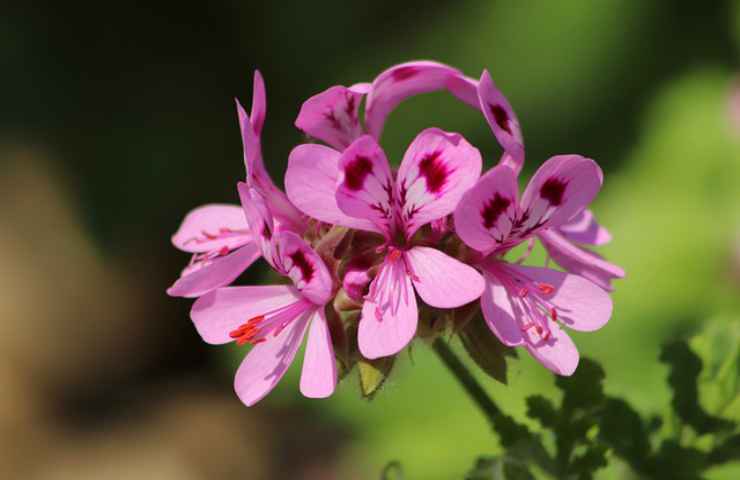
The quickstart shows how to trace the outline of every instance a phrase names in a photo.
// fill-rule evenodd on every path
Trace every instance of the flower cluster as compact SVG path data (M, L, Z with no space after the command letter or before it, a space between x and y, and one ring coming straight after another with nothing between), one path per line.
M317 142L298 145L289 155L284 192L273 183L262 161L261 137L267 107L262 75L255 71L251 113L236 105L243 143L246 179L237 185L241 206L210 204L190 212L173 238L174 246L192 254L192 259L168 293L174 296L197 298L190 314L197 330L207 343L253 345L236 374L235 389L243 403L253 405L273 389L291 363L308 332L299 390L307 397L331 396L337 383L337 359L356 358L375 359L397 355L417 336L435 336L446 330L450 310L477 311L476 300L492 333L506 346L523 346L545 366L560 375L572 375L578 363L578 351L562 326L586 332L601 328L611 316L610 282L625 273L586 247L609 242L610 236L587 208L602 186L603 172L593 160L576 155L552 156L537 170L520 196L517 181L526 155L518 118L486 70L477 81L448 66L431 61L415 61L391 67L370 83L333 87L304 101L294 125ZM482 154L461 135L432 127L420 132L408 147L396 171L378 143L387 117L400 102L415 94L445 90L482 113L504 153L497 165L482 175ZM228 286L261 256L287 282L266 286ZM506 255L523 242L530 253L537 239L562 270L522 265L521 259L511 262Z

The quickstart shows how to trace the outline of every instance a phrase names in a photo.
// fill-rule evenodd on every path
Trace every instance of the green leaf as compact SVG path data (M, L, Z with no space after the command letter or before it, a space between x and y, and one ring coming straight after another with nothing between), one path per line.
M364 398L372 399L377 392L386 380L391 371L396 357L386 357L373 360L364 359L358 360L357 364L359 375L361 392Z
M478 313L460 329L459 334L463 345L473 361L486 373L491 377L504 384L507 384L507 365L505 356L514 350L502 344L486 324L482 316Z
M606 454L607 446L596 444L590 447L582 454L572 459L568 470L571 474L575 474L579 480L592 480L594 471L607 466Z
M698 434L705 434L727 429L733 427L731 423L708 414L702 407L699 402L697 382L702 369L702 359L693 352L685 341L678 341L665 346L660 357L662 361L669 364L670 370L668 381L673 391L672 406L678 416L684 423L690 425Z
M606 402L600 417L599 432L599 437L638 472L643 470L647 459L650 454L650 446L645 426L639 414L624 400L610 397Z
M526 399L527 405L527 414L530 418L538 420L541 425L546 428L551 429L555 429L558 419L558 413L550 400L540 395L532 395Z
M740 460L740 434L735 434L727 439L711 451L708 457L708 462L714 465L725 463L731 461L736 461Z
M505 457L482 457L477 459L475 467L466 475L465 480L535 480L535 478L529 471L526 465L516 460Z
M587 408L599 406L603 402L604 398L602 383L605 376L604 372L601 366L593 360L586 358L582 358L579 363L578 367L573 375L569 377L559 376L556 380L556 386L563 391L563 410L568 411L580 408Z

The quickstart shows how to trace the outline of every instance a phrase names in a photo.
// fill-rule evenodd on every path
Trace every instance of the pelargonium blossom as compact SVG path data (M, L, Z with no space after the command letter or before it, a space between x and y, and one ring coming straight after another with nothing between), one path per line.
M481 154L460 135L431 128L420 133L407 149L397 173L393 173L384 152L372 136L366 135L357 139L342 153L320 145L300 145L291 153L286 178L287 194L294 204L308 215L321 221L379 234L383 240L376 252L382 254L380 265L364 299L358 334L359 349L363 356L371 359L396 354L410 342L417 330L418 308L414 291L430 306L441 308L459 307L478 298L483 289L483 279L473 268L426 244L421 236L416 235L420 228L451 213L461 197L478 179L481 169Z
M253 235L259 242L265 258L275 271L291 280L293 285L245 286L220 288L200 297L192 307L191 316L197 330L205 341L212 344L222 344L234 341L239 345L254 345L237 371L235 379L235 390L242 402L249 406L254 405L275 387L292 362L308 329L308 337L299 390L307 397L322 398L331 395L335 388L337 375L332 341L324 310L334 293L332 277L320 256L301 238L292 231L277 228L261 194L243 183L238 186Z
M463 241L482 255L476 264L486 278L486 287L481 299L481 309L489 327L506 346L523 346L546 367L561 375L570 375L575 371L579 357L577 349L568 335L561 329L561 325L577 330L592 331L601 328L611 317L612 303L607 292L580 276L547 268L523 266L505 261L504 255L517 245L542 232L563 226L587 207L601 187L603 174L594 161L577 155L554 156L544 163L533 176L520 200L515 172L506 165L498 165L485 174L463 197L454 213L456 232Z

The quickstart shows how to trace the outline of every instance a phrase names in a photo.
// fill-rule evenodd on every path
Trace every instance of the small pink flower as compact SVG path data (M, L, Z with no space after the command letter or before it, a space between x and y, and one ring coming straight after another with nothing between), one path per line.
M166 291L170 296L197 297L217 288L230 284L260 256L260 250L254 242L246 221L243 209L235 205L212 204L196 208L187 215L172 239L174 246L193 255L189 264L183 271L181 277Z
M562 155L553 157L540 166L519 200L516 175L508 165L500 165L490 170L463 197L454 213L456 232L464 242L482 254L483 258L478 265L485 277L486 287L481 299L481 308L488 325L503 343L510 346L522 345L546 367L561 375L571 375L575 370L579 357L577 349L560 325L583 331L591 331L602 327L610 319L612 304L609 295L591 282L579 276L545 268L519 266L503 261L503 255L517 245L549 229L565 226L591 202L601 187L603 177L600 169L594 161L577 155Z
M334 288L330 273L317 253L295 233L277 228L261 194L242 183L239 187L245 209L254 238L258 240L265 257L277 272L291 279L293 285L248 286L219 288L199 298L192 307L191 316L197 330L205 341L212 344L222 344L234 341L239 345L254 344L235 376L235 390L242 402L249 406L254 405L275 387L292 362L308 329L308 337L299 390L307 397L323 398L333 394L337 378L332 340L323 308L332 298Z
M432 128L421 132L407 149L397 174L393 174L384 152L372 136L366 135L356 140L342 153L320 145L300 145L291 152L286 179L287 196L305 213L321 221L377 233L385 239L378 251L385 256L364 300L358 335L359 349L364 356L371 359L396 354L408 344L416 332L418 312L414 290L429 305L440 308L454 308L475 300L483 290L483 279L474 269L434 248L417 244L414 236L420 227L446 216L452 212L463 194L472 186L480 175L481 165L480 153L459 135Z

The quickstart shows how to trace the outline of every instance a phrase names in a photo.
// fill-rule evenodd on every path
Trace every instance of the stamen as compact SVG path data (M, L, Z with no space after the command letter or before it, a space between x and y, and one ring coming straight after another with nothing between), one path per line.
M551 294L555 291L555 287L552 285L547 283L541 282L537 283L536 284L536 285L540 292L546 295L550 295Z

